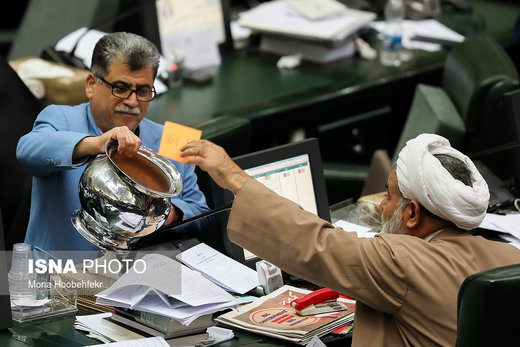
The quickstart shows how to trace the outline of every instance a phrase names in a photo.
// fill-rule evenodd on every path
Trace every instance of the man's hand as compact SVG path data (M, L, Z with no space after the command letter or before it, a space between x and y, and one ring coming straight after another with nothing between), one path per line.
M181 157L190 157L187 162L188 165L197 165L209 174L217 184L223 188L231 190L235 195L247 180L252 179L245 172L232 161L223 148L207 140L192 140L181 148Z
M110 140L114 140L118 142L117 156L130 157L135 156L141 144L141 140L126 126L122 126L120 127L115 127L99 136L95 137L86 137L79 142L74 149L73 154L73 160L75 161L86 156L101 154L105 152L104 146L106 141Z
M180 221L181 217L172 203L170 207L171 207L170 212L166 220L163 225L166 226L170 225L171 223Z

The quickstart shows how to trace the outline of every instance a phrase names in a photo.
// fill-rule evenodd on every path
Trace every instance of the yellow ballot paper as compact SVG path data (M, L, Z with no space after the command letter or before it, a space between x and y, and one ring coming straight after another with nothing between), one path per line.
M165 157L181 162L186 162L188 158L180 158L180 148L185 145L188 141L201 138L202 131L200 130L182 125L168 121L165 121L164 128L158 154Z

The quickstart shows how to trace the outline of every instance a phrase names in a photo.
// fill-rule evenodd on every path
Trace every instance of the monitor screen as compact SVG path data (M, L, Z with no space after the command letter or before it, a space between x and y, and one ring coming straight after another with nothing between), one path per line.
M323 219L330 221L330 212L326 190L318 141L315 137L303 140L232 158L246 173L278 194L298 204L305 210L316 214ZM228 240L226 247L226 252L236 259L253 268L258 258L252 253L233 244ZM226 191L225 203L230 201L234 198L230 192Z
M301 207L307 211L317 214L317 210L309 158L309 154L303 154L295 157L285 159L245 170L246 173L278 194L294 202L298 203Z

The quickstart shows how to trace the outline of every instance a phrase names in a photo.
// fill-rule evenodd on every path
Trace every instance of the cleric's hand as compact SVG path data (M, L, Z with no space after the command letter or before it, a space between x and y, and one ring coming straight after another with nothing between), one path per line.
M197 165L203 170L207 172L220 187L231 190L235 195L247 180L252 179L242 169L232 161L223 148L207 140L191 140L186 145L181 148L181 157L188 158L187 165Z

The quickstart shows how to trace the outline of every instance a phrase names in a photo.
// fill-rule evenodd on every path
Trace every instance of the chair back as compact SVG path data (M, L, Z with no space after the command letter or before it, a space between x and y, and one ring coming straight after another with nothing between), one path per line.
M464 281L459 290L457 306L457 336L456 347L518 346L519 342L518 332L520 305L518 298L520 291L520 264L515 264L482 271L470 276Z
M0 129L0 158L2 158L2 169L0 173L0 207L3 218L3 226L5 233L5 246L7 250L12 250L13 244L24 241L29 218L32 175L18 163L16 156L16 149L19 138L31 131L36 117L43 108L42 104L31 92L4 58L0 57L0 121L2 125Z
M507 127L503 109L503 94L519 88L517 69L503 47L490 37L484 36L469 36L463 42L455 46L447 57L443 74L443 88L450 97L459 113L466 127L466 134L462 150L468 154L484 149L493 147L502 143L501 135Z
M465 126L459 113L452 102L450 98L442 88L420 84L416 88L412 104L393 156L392 162L395 162L400 151L405 146L407 141L414 138L423 133L430 133L439 135L448 139L453 147L460 149L466 131Z

